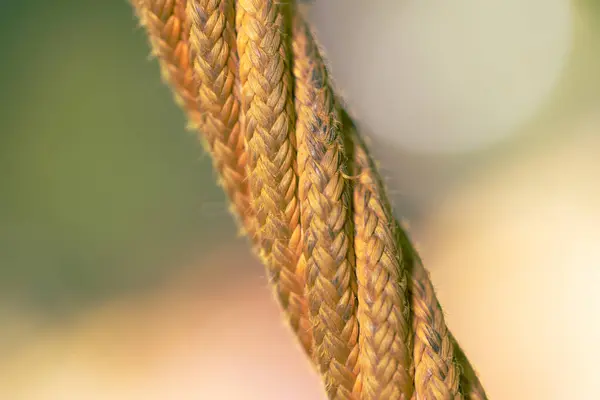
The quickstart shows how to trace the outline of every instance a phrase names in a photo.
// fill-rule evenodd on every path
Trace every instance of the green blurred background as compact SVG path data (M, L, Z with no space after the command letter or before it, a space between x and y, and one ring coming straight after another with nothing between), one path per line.
M148 61L149 48L143 31L137 27L130 5L124 1L96 2L87 1L19 2L1 2L0 45L2 49L0 137L0 307L20 306L45 315L75 311L109 295L154 284L179 263L174 260L209 248L234 234L234 225L228 214L222 191L215 184L210 160L192 133L184 132L185 118L173 102L168 88L160 81L157 63Z

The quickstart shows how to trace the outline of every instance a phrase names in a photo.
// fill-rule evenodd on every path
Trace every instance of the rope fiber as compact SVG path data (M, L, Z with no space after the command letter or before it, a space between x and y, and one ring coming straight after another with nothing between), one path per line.
M428 272L393 214L378 172L354 123L335 95L318 45L294 1L270 0L131 0L137 17L147 33L153 54L158 58L163 77L212 157L219 182L231 201L231 210L266 268L269 282L292 330L322 378L325 391L330 399L487 399L475 371L447 327Z

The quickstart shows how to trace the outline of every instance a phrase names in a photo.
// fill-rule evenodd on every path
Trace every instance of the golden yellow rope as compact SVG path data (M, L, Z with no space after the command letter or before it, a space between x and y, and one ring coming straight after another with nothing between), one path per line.
M297 336L321 372L329 398L452 399L486 399L485 393L474 371L447 328L428 275L410 242L391 214L387 198L367 150L346 112L338 113L326 71L308 27L287 3L263 0L236 0L234 11L232 1L202 0L175 1L131 0L161 63L161 69L192 122L206 139L225 188L250 235L255 235L255 244L267 266L272 284Z
M326 70L311 37L307 33L305 24L296 13L293 36L295 91L295 99L298 112L296 130L304 151L303 163L300 168L301 220L304 235L308 297L311 321L314 329L315 360L323 377L329 398L342 399L352 398L358 370L358 352L357 287L352 239L352 228L350 186L347 176L343 140L334 96L329 84Z
M410 273L411 304L417 315L413 317L416 326L415 333L415 354L422 356L417 365L426 375L447 377L449 369L456 376L456 368L460 369L460 392L466 399L481 400L488 399L474 370L453 336L449 332L443 322L443 313L434 293L429 276L405 233L392 217L386 221L392 221L396 234L395 241L403 255L403 261ZM387 208L389 204L385 196L385 192L373 162L369 156L366 146L358 134L349 115L342 113L345 130L354 144L354 158L358 176L354 190L356 199L358 193L367 193L378 198L378 207ZM415 398L442 399L458 397L458 382L454 379L449 380L449 388L442 382L442 389L436 393L426 378L420 382L416 379ZM424 358L444 359L448 361L439 365L423 362L423 353L427 353ZM438 345L441 339L450 343L452 349ZM429 323L423 315L432 319L438 318L438 323ZM355 209L359 209L359 201L354 200ZM371 396L363 390L363 399ZM377 249L376 245L370 248L371 252ZM393 396L379 398L402 398ZM411 392L406 388L405 395ZM422 328L429 326L423 333ZM380 328L378 332L386 332ZM361 334L364 329L361 324ZM405 286L400 282L400 287ZM453 352L453 357L448 356Z
M269 278L288 317L289 321L307 352L312 352L312 331L307 316L308 312L304 290L304 278L303 263L301 259L302 243L300 220L300 208L297 193L297 170L294 127L294 107L292 93L292 80L290 68L291 56L286 29L289 10L285 2L269 0L237 0L236 8L237 47L240 57L239 70L243 119L248 157L247 174L253 210L257 225L261 256L266 264Z
M408 272L397 242L395 230L399 229L394 219L383 189L364 144L358 135L349 117L344 115L344 130L353 146L354 173L356 177L354 188L354 219L356 228L355 243L357 262L357 272L359 287L359 306L358 315L360 323L361 349L362 398L367 399L396 398L410 398L413 392L412 359L410 309L408 298Z
M238 57L236 49L235 16L232 1L216 0L194 0L188 1L186 13L191 23L190 42L194 55L192 62L197 84L197 110L201 112L203 117L196 126L202 133L213 156L214 164L220 176L220 182L234 206L234 214L241 217L242 225L252 239L256 239L256 230L250 209L249 196L245 171L247 161L240 121L240 109L238 76Z
M410 276L409 287L411 296L411 305L414 314L413 323L415 331L414 346L415 367L420 369L420 376L415 376L415 394L420 398L447 399L463 396L467 399L476 400L484 400L488 398L473 368L455 339L446 327L443 317L443 312L437 299L428 273L424 267L418 255L404 231L399 227L396 231L399 245L410 270ZM451 379L445 380L449 374ZM449 342L451 349L447 347Z
M221 32L217 33L210 31L215 26L196 23L192 33L193 18L194 12L186 11L186 0L131 0L142 25L147 29L153 52L159 60L163 77L173 89L176 101L185 109L192 126L202 132L202 137L213 156L213 163L219 174L219 182L230 198L233 208L232 213L241 218L241 225L247 232L250 238L255 238L255 231L249 210L249 198L245 175L246 154L244 148L244 143L239 124L239 102L236 93L240 86L227 80L232 78L237 81L237 53L235 47L235 29L226 18L234 18L233 8L227 14L223 11L219 20L227 21L228 25L223 26ZM215 53L219 45L229 50ZM207 63L216 63L213 70L208 68ZM203 58L195 57L193 53L202 52Z
M415 366L415 390L417 398L450 399L458 399L463 398L459 391L460 371L454 356L454 350L449 331L446 326L441 308L435 299L434 290L426 270L420 266L420 262L417 260L413 272L412 292L413 326L415 333L413 354Z
M192 57L188 40L191 23L185 12L186 0L132 0L132 4L136 7L142 25L146 27L151 44L152 52L159 60L163 77L173 89L176 101L181 106L188 111L188 116L194 125L201 121L201 113L197 108L197 85L192 66Z

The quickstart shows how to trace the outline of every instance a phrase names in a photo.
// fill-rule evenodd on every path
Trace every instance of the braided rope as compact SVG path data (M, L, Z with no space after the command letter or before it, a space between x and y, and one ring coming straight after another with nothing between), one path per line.
M290 71L290 51L285 30L288 10L285 3L276 1L240 0L236 2L237 45L240 57L239 72L240 79L243 120L248 156L247 173L254 215L259 230L260 254L266 265L269 278L288 317L289 321L307 352L311 352L312 336L309 322L307 318L308 310L304 293L304 262L301 258L302 244L299 203L297 193L297 171L295 137L293 128L294 114L292 79Z
M445 324L431 281L412 245L392 215L387 198L367 150L347 113L338 111L323 62L309 29L296 11L283 2L261 0L222 0L131 0L141 22L147 29L153 50L160 60L161 70L190 119L208 143L223 186L266 265L271 282L294 330L321 373L329 398L394 399L487 399L475 372ZM356 180L347 176L348 170L356 175Z
M411 367L411 342L410 307L407 296L408 290L408 272L401 253L398 248L395 231L398 227L394 220L382 186L365 146L358 134L350 118L345 113L343 121L347 135L353 146L355 174L357 178L354 187L354 218L356 229L355 241L357 261L357 273L359 285L359 308L358 313L361 330L361 351L362 395L364 399L402 398L403 393L407 400L413 393L413 379Z
M302 20L297 13L294 22L293 46L294 54L295 97L298 113L296 131L305 150L300 175L302 228L305 242L304 253L307 265L307 287L311 321L314 329L315 359L325 382L325 386L330 398L351 398L356 380L358 353L357 288L352 241L352 226L349 182L345 176L346 163L343 141L334 97L328 82L327 72Z
M246 160L243 139L239 125L239 103L237 92L239 86L227 80L233 76L237 81L237 53L235 49L235 32L228 18L234 18L232 9L227 15L224 8L221 17L216 16L210 21L214 24L220 21L228 21L219 32L214 31L213 25L194 22L194 17L202 9L186 10L186 0L131 0L142 26L146 27L153 53L159 59L162 77L173 89L176 102L186 110L192 126L203 133L204 144L213 155L213 165L219 173L219 183L228 195L232 204L232 214L241 218L241 224L250 238L255 238L255 229L250 218L248 189L244 178ZM194 57L195 52L211 59ZM218 46L229 51L214 52Z
M240 122L239 84L237 79L238 59L236 50L235 17L232 1L194 0L188 2L186 13L191 21L190 41L191 47L196 55L192 61L197 84L197 109L203 113L204 118L199 122L197 129L202 133L213 156L214 165L220 176L220 183L231 200L233 207L233 214L241 217L243 226L252 240L256 238L256 230L250 209L250 203L247 183L245 179L246 156Z
M473 368L455 339L446 327L441 307L436 297L435 292L428 273L406 234L402 229L398 228L396 232L399 245L411 272L411 278L409 282L409 290L413 312L414 340L413 355L415 359L413 367L419 370L419 375L415 374L415 392L417 399L424 398L442 399L459 398L462 394L466 399L475 400L484 400L488 398Z
M188 116L193 124L201 123L202 114L197 107L197 85L192 66L193 57L189 44L190 21L186 14L186 0L131 0L140 18L141 24L146 27L151 44L152 52L159 60L163 78L173 89L176 102L188 111Z
M426 270L420 266L420 261L416 261L417 266L413 270L412 295L414 342L413 352L415 367L415 383L417 398L429 398L458 399L462 398L459 389L460 371L455 360L453 345L449 332L445 324L442 310L435 298L434 290Z

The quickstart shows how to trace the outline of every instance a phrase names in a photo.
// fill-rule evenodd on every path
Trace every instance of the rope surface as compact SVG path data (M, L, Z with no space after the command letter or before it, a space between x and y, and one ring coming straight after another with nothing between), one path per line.
M355 241L357 261L357 272L359 287L359 308L358 313L361 330L361 351L362 399L400 398L403 393L408 398L413 392L413 380L411 367L412 343L410 320L410 306L408 300L408 272L396 239L395 231L398 227L392 216L391 210L383 194L382 187L365 146L350 119L346 116L344 123L353 147L355 173L358 177L354 186L354 218L356 229Z
M157 55L163 76L211 154L221 183L231 202L232 210L266 267L270 283L293 331L322 377L327 395L334 399L486 399L486 395L471 365L447 328L429 276L406 235L394 218L382 183L365 144L348 114L339 106L318 47L309 28L292 2L277 0L132 0L133 7L149 36L153 54Z
M291 58L285 30L288 10L285 3L272 1L240 0L235 2L238 52L240 56L239 72L241 88L242 118L248 162L246 168L253 212L258 230L259 253L267 268L268 277L291 324L306 351L311 353L312 339L304 290L304 263L301 259L302 243L300 220L300 208L297 190L297 168L294 127L293 83L290 68Z
M352 398L358 370L358 353L357 286L352 235L353 230L350 182L347 178L347 162L335 99L328 81L327 72L304 22L297 13L294 19L293 46L296 108L298 112L296 128L303 151L302 163L299 169L300 181L301 220L304 242L304 254L306 261L307 289L311 321L314 331L315 361L324 379L326 390L330 398Z
M250 237L255 238L256 228L250 212L250 202L247 183L244 179L247 161L240 121L239 83L237 75L239 59L236 49L235 16L232 4L224 1L195 0L187 2L186 16L191 21L190 32L190 47L197 56L191 61L197 87L197 110L203 115L197 122L196 128L201 132L213 157L214 165L220 176L220 183L231 200L234 214L240 216L244 227Z

